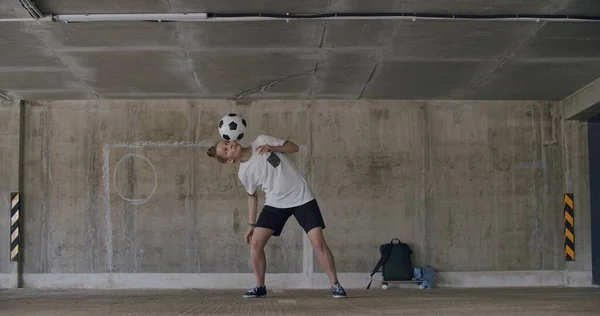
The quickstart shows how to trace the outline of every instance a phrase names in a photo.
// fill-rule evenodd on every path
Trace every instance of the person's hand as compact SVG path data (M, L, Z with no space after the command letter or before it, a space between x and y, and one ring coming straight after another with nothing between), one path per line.
M273 147L268 145L262 145L257 148L258 153L261 154L267 153L273 151Z
M255 227L249 227L246 233L245 234L245 240L247 244L250 244L251 239L252 239L254 228Z

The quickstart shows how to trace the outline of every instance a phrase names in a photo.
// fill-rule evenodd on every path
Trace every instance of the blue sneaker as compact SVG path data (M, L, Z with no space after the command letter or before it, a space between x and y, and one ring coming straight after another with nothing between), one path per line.
M339 283L335 283L331 290L334 298L344 298L346 297L346 293L344 289Z
M257 298L262 297L267 295L267 293L266 286L255 286L255 287L246 292L243 296L245 298Z

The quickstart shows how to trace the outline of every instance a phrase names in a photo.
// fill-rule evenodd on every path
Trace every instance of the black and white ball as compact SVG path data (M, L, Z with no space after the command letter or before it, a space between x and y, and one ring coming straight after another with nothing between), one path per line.
M241 140L244 136L245 131L247 124L245 120L239 115L234 113L230 113L222 118L219 123L219 132L222 138L226 140Z

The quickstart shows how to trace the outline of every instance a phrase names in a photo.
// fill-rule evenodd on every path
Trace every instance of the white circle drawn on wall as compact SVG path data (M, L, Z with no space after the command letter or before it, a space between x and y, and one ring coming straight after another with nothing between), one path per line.
M117 163L114 168L113 175L113 185L115 190L120 197L125 200L134 204L142 204L148 201L154 193L157 187L157 178L156 169L150 160L143 156L135 154L130 153L123 156ZM128 157L133 157L129 159L137 158L141 159L149 164L151 168L153 173L152 178L153 176L153 187L151 191L147 196L148 197L138 199L125 197L118 188L117 183L117 172L120 164Z

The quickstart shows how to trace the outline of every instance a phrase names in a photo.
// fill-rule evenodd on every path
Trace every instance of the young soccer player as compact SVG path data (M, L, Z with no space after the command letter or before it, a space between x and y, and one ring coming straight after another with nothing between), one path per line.
M264 250L266 244L271 236L279 236L288 218L293 215L304 230L308 237L322 267L331 282L331 290L333 297L338 298L346 297L346 292L338 281L333 256L326 242L322 231L325 226L318 204L311 189L302 175L286 156L299 150L298 146L292 142L277 137L266 135L261 135L248 147L242 147L238 142L221 140L207 151L208 156L215 158L222 163L239 163L238 177L248 193L248 205L249 227L245 235L245 242L250 244L252 265L256 279L256 286L245 293L244 297L259 297L266 296L267 292L265 283L266 261ZM258 199L256 194L259 187L264 191L266 200L260 215L256 221Z

